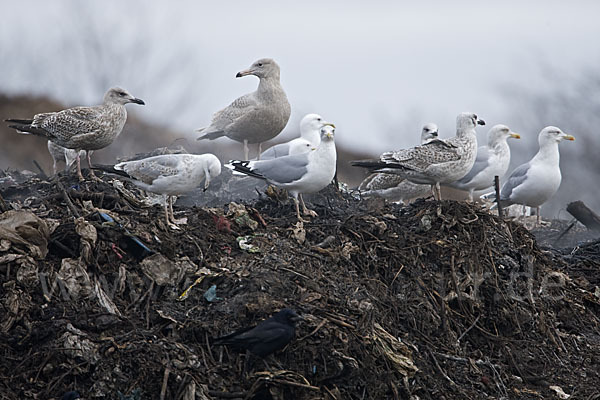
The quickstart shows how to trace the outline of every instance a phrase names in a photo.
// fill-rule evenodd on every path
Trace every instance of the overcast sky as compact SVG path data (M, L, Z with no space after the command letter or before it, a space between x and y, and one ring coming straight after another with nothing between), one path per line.
M504 123L519 131L506 111L507 97L501 89L509 84L536 87L548 83L539 77L541 69L549 67L565 74L565 79L599 66L600 1L371 1L222 1L62 1L2 0L3 20L0 26L0 90L11 93L31 92L46 94L70 104L98 104L106 87L119 84L147 102L147 106L134 109L139 115L179 129L194 138L193 129L207 125L213 112L229 104L235 98L256 88L256 77L235 78L235 73L262 57L272 57L281 65L283 85L292 105L292 117L285 134L296 133L298 120L307 112L316 112L337 124L337 142L374 152L417 143L421 124L431 121L440 124L442 138L453 134L455 117L460 111L474 111L491 124ZM536 137L538 132L522 132Z

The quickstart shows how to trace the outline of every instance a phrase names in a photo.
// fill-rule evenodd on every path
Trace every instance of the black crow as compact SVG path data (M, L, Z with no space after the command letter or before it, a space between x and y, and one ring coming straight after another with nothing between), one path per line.
M302 319L295 311L285 308L266 320L253 327L243 328L232 333L215 339L213 344L218 345L228 345L238 349L247 350L260 357L264 357L286 346L293 338L295 334L295 322Z

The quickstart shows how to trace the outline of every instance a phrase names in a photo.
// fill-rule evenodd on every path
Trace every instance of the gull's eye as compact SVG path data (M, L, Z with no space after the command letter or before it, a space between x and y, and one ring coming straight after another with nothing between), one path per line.
M261 67L264 65L261 63L256 64L259 66L257 67Z
M121 91L122 92L118 92L119 97L120 96L124 96L122 97L126 96L126 93Z

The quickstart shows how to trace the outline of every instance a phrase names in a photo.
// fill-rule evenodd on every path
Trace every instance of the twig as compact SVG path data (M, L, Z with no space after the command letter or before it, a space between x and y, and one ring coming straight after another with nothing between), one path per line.
M207 395L220 398L235 399L243 398L245 397L247 393L245 392L222 392L211 390L209 390Z
M81 217L77 209L74 205L64 187L60 182L57 174L56 177L55 181L57 186L62 193L63 198L65 201L68 207L76 218L77 218Z
M33 160L34 165L37 167L40 172L42 179L47 180L48 178L48 177L45 172L41 167L39 163L35 160Z
M570 224L566 227L554 241L554 245L558 244L558 243L564 236L566 234L576 225L577 221L576 217L575 219L574 217Z
M494 176L494 182L496 197L497 206L498 210L498 215L501 219L504 217L503 212L503 210L500 203L500 189L499 178L496 174L496 176Z
M1 194L0 195L0 212L5 212L9 210L9 208Z
M160 396L160 400L164 400L165 398L168 380L170 372L170 368L167 366L165 369L163 376L163 380L162 385Z
M274 382L288 385L307 389L316 391L320 391L320 388L311 385L299 383L291 381L282 380L278 379L273 379L270 381Z
M326 324L328 320L325 318L324 318L313 331L306 335L298 339L298 341L301 341L313 335L318 331Z
M279 268L291 273L295 274L305 279L310 280L310 278L305 275L302 274L285 267L279 267Z
M481 313L469 327L466 331L462 333L457 340L457 343L460 343L461 339L475 326L480 318L481 315Z
M454 386L456 386L456 384L443 370L439 364L436 358L433 353L429 350L429 353L439 371L443 376L446 380L447 380Z

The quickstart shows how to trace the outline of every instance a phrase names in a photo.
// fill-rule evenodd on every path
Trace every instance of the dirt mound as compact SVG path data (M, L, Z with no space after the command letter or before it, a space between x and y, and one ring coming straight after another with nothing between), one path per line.
M408 207L356 200L329 187L309 200L320 217L302 225L295 221L292 205L262 197L248 205L231 203L214 208L176 207L176 218L188 218L181 231L166 230L161 206L143 206L138 190L109 183L83 183L61 176L60 185L31 178L21 185L0 185L1 207L13 209L0 215L0 347L2 353L0 399L55 398L69 390L77 390L86 398L123 398L171 399L334 399L569 398L600 398L600 330L599 243L575 251L541 251L532 235L518 224L503 221L476 206L450 201L418 201ZM263 360L210 344L212 338L261 321L283 307L293 308L306 319L297 326L296 337L285 349Z

